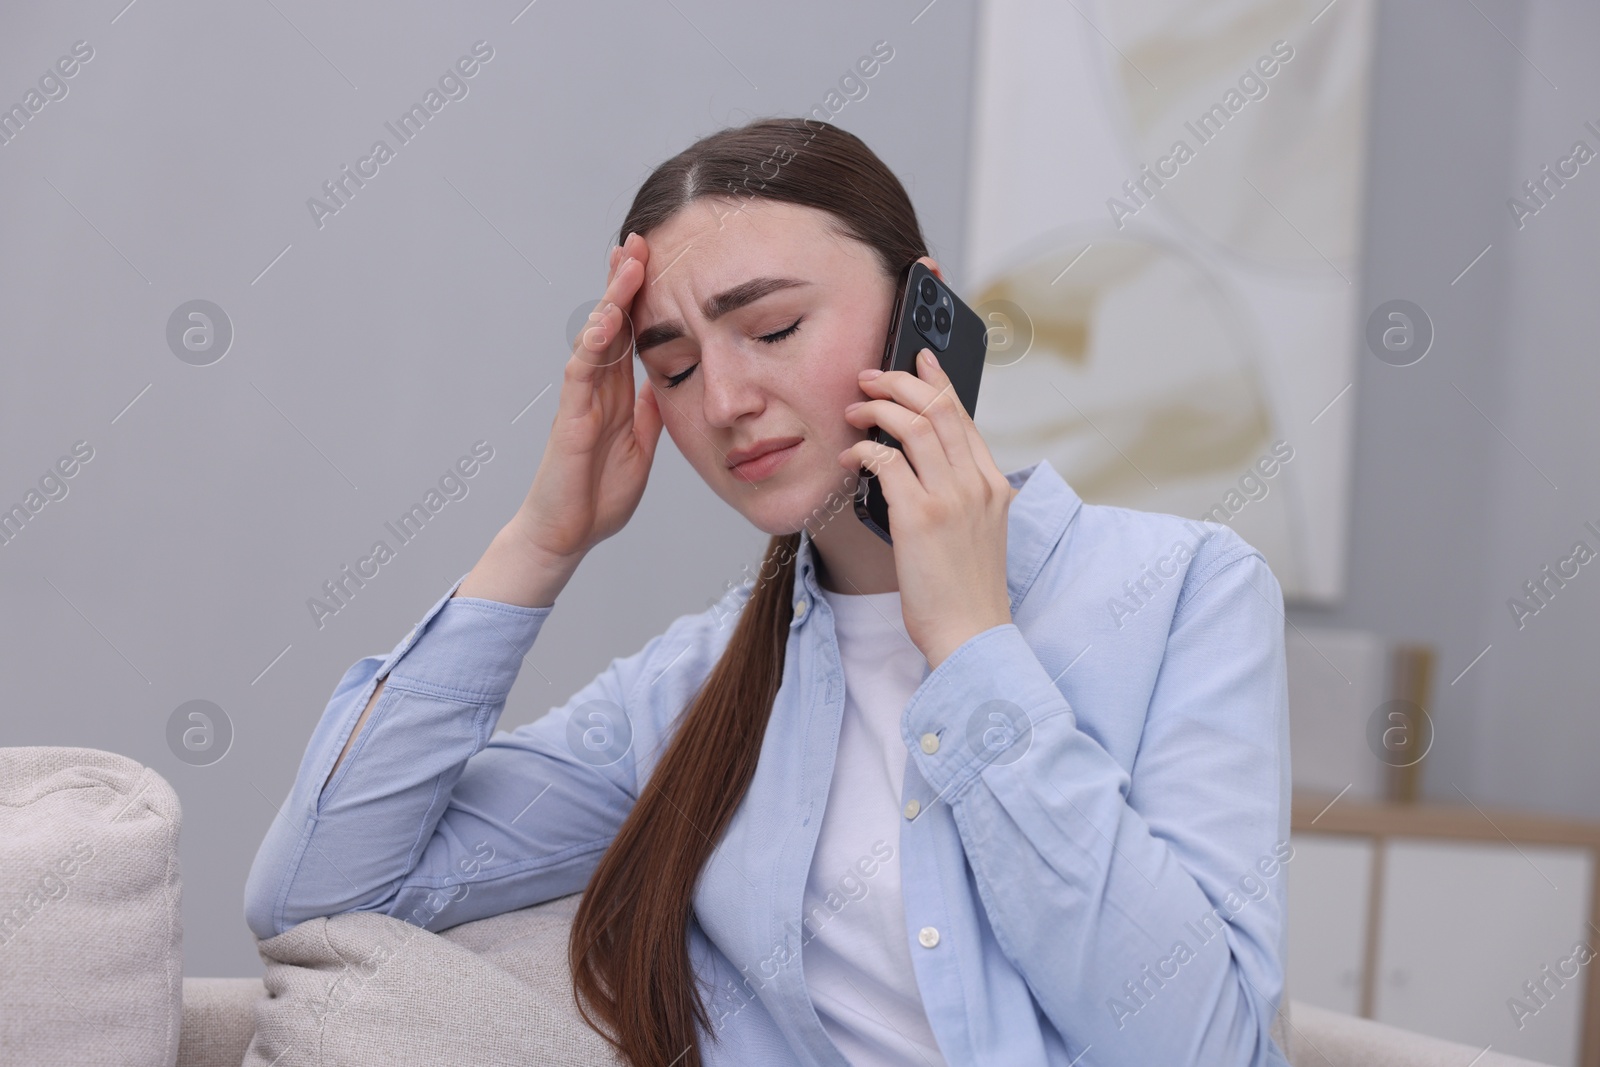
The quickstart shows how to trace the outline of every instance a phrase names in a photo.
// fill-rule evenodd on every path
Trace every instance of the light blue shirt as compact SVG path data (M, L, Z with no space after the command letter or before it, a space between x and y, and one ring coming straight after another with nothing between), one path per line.
M1288 1065L1269 1032L1282 995L1290 798L1282 591L1261 555L1226 526L1083 502L1046 460L1006 476L1018 488L1007 522L1007 579L1013 621L974 635L925 676L902 714L907 760L898 852L908 945L930 1026L950 1064L1150 1066ZM522 662L554 607L530 608L452 594L459 579L388 656L362 658L343 676L310 740L291 793L260 847L245 890L248 926L263 939L313 917L371 909L437 930L581 891L648 777L672 725L721 655L752 583L736 586L706 611L684 615L537 721L508 732L495 729ZM700 1042L707 1064L845 1064L818 1021L802 979L802 899L830 784L845 694L832 616L819 590L809 533L801 533L783 675L751 786L696 886L689 950L716 1028ZM338 774L318 793L381 677L385 691Z

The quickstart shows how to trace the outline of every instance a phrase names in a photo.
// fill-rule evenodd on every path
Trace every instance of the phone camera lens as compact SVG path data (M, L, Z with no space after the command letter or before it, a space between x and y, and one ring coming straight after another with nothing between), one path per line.
M943 334L949 330L951 323L951 316L949 311L943 307L938 307L933 316L935 328L939 333Z
M920 297L923 302L930 304L934 303L938 292L936 285L932 278L928 277L924 277L921 281L919 288Z
M933 317L925 306L920 305L916 307L914 314L914 321L919 331L927 332L932 325Z

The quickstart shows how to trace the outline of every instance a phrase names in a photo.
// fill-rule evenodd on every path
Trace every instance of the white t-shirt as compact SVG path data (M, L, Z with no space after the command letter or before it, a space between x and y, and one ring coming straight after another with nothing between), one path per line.
M833 776L806 889L802 964L807 991L827 1033L853 1066L945 1065L931 1031L915 979L905 925L900 864L901 793L908 753L900 731L902 712L924 676L927 662L905 632L899 592L860 595L822 592L833 613L845 678L845 704Z

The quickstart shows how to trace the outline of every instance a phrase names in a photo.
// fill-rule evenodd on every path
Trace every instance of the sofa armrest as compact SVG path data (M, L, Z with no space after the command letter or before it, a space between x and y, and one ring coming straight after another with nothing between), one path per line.
M1289 1058L1294 1067L1466 1067L1550 1067L1531 1061L1416 1033L1293 1000Z
M181 809L176 791L159 774L129 758L101 750L52 746L0 747L0 1062L40 1067L171 1067L181 1034L182 890L178 861Z
M255 1029L254 1004L267 994L261 978L184 978L183 983L182 1025L177 1067L238 1067L243 1061Z

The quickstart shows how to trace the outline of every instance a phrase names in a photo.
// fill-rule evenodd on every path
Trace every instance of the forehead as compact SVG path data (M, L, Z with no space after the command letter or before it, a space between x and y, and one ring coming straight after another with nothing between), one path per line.
M707 297L759 276L792 276L823 284L854 277L856 271L877 269L870 248L839 233L833 216L819 209L783 202L706 196L693 201L645 236L649 257L646 279L635 301L633 319L639 329L659 321L699 317L698 305Z

